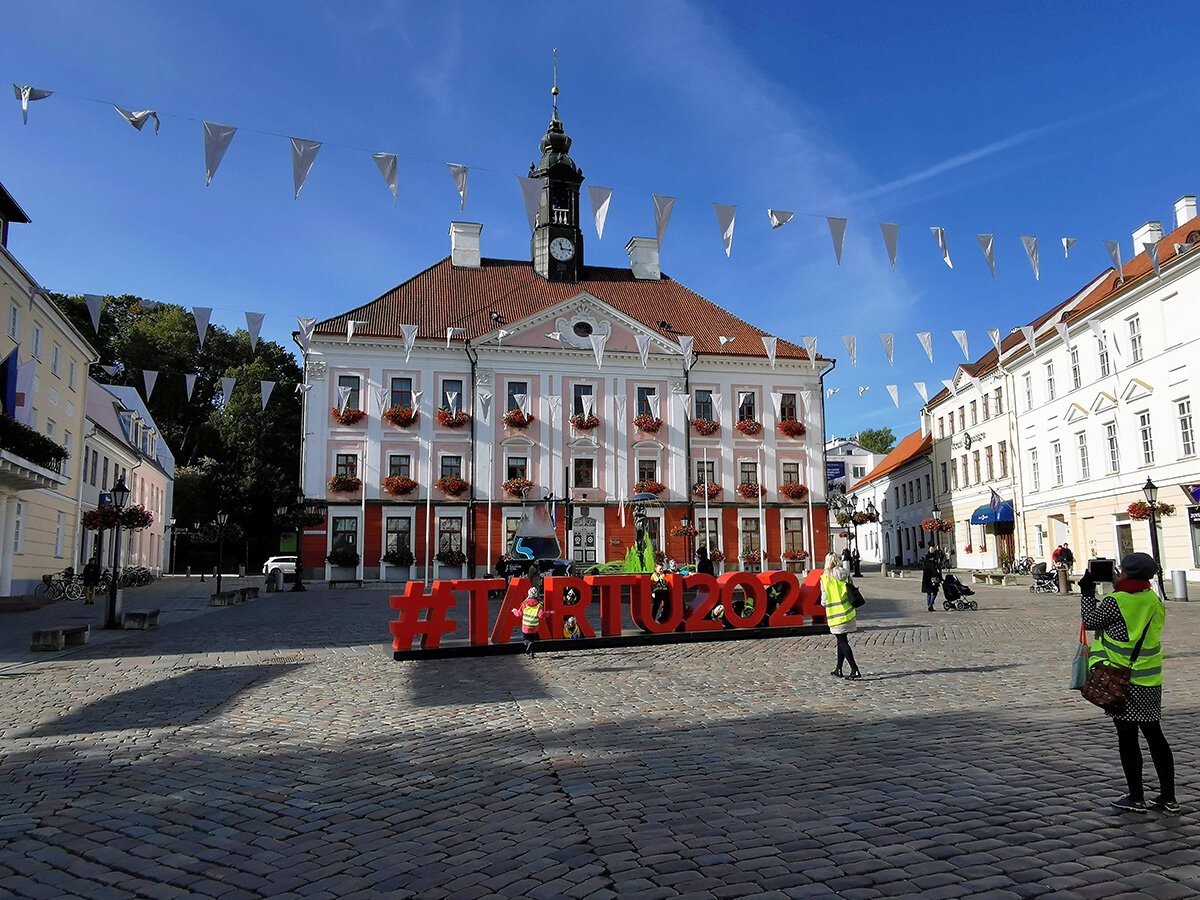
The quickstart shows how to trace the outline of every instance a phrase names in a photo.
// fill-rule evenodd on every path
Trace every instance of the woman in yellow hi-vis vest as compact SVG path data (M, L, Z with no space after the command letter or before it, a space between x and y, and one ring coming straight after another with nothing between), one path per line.
M1132 553L1122 560L1120 574L1113 591L1097 603L1090 573L1080 580L1082 620L1086 627L1100 633L1091 647L1090 665L1105 661L1132 668L1124 711L1112 715L1117 730L1119 751L1129 793L1112 804L1119 810L1143 811L1152 808L1176 815L1181 811L1176 801L1173 753L1161 729L1162 663L1161 634L1165 618L1165 607L1149 581L1158 573L1158 565L1150 554ZM1160 793L1148 806L1145 800L1142 775L1143 760L1139 742L1139 729L1145 737L1159 781Z
M826 558L824 571L820 579L821 593L821 603L825 607L827 624L837 640L837 664L831 675L843 678L843 663L848 662L852 670L845 677L858 680L861 676L846 635L856 630L856 611L847 593L848 572L842 566L836 553L829 553Z

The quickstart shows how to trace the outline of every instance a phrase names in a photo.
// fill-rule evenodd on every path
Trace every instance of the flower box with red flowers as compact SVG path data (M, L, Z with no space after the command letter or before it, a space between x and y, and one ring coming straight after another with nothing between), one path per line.
M794 500L802 500L806 498L809 492L807 486L799 483L785 483L780 485L779 489L779 493L788 498Z
M861 525L878 521L878 514L875 514L867 512L857 512L853 514L852 520L854 524Z
M327 488L330 492L337 493L347 493L356 491L360 489L362 485L362 481L357 476L349 475L334 475L327 483Z
M671 528L670 535L674 537L694 537L699 533L694 526L688 525L678 525Z
M803 437L806 433L806 426L801 422L790 419L779 422L777 428L788 437L796 438Z
M784 551L781 555L783 560L792 562L808 560L808 555L807 551Z
M1176 510L1175 505L1163 502L1157 502L1153 506L1145 501L1140 500L1128 505L1127 512L1130 518L1136 520L1145 520L1150 518L1152 513L1160 517L1174 515Z
M636 428L647 433L654 433L658 432L662 425L662 419L648 414L640 414L633 419L633 423Z
M506 480L502 485L503 490L509 494L516 497L523 497L535 485L528 479L519 477Z
M448 475L440 478L435 482L435 486L444 493L453 496L457 496L463 493L469 487L468 482L457 476Z
M435 412L435 418L441 425L451 428L459 428L466 424L470 418L469 414L461 410L453 411L444 407Z
M101 530L115 527L119 521L119 514L115 507L106 505L85 513L82 520L83 526L86 530Z
M724 562L726 557L722 550L714 549L709 554L709 559L713 564Z
M571 416L569 420L571 424L575 429L584 431L596 429L601 421L594 415L589 415L577 414Z
M407 476L389 476L383 480L383 486L388 493L395 496L399 496L406 495L412 492L417 488L418 484L415 480Z
M466 562L466 556L461 550L453 549L442 549L435 555L435 559L441 564L447 566L463 566Z
M399 406L395 406L382 413L382 417L393 424L399 427L409 427L418 420L418 413L413 407Z
M766 493L765 490L758 482L743 482L737 486L737 490L745 499L756 499Z
M653 480L643 480L633 484L633 490L635 494L642 493L660 494L666 489L665 485Z
M967 545L964 549L965 554L971 554L975 551L972 545Z
M759 564L762 560L762 552L757 550L744 553L740 557L743 563L750 564Z
M979 548L980 553L981 552L985 552L987 551L987 547L985 544L981 544Z
M525 429L535 420L532 414L526 415L520 408L515 408L507 411L502 419L504 425L511 428Z
M343 410L331 408L331 416L340 424L346 426L354 425L366 417L366 413L363 410L347 408Z
M762 424L754 420L746 419L738 420L735 427L744 434L750 436L760 435L763 429Z
M120 510L121 527L131 531L135 531L147 528L153 523L154 517L150 511L141 505L136 505Z
M700 481L695 484L692 489L692 493L697 496L702 498L706 496L710 500L714 499L719 496L722 490L722 486L719 482L709 481Z
M922 521L921 528L925 531L934 531L947 533L953 530L953 521L941 518L931 518Z
M716 433L720 427L720 423L712 419L700 418L692 419L691 425L698 434L702 436L710 436Z

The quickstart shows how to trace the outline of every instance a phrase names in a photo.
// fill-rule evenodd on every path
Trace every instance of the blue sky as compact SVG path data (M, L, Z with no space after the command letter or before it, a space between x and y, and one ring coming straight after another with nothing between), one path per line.
M661 254L665 272L744 318L793 341L817 334L821 351L840 359L828 384L842 389L827 405L831 434L888 424L901 436L917 426L915 380L936 387L962 359L950 330L968 329L972 358L987 349L986 327L1009 331L1071 294L1110 264L1101 240L1119 238L1128 259L1131 231L1149 219L1170 220L1174 199L1200 190L1191 157L1200 126L1189 101L1200 9L1177 3L1136 10L1122 4L968 4L630 3L158 3L148 2L46 2L10 8L0 40L0 79L57 90L55 97L32 104L26 128L15 100L0 102L0 177L35 222L11 229L9 248L46 287L67 292L133 293L175 303L216 307L213 321L236 327L244 309L268 313L263 335L286 343L296 314L327 316L367 301L447 254L450 220L482 221L484 255L526 259L530 237L515 175L527 172L548 119L551 47L560 50L560 112L588 182L615 188L603 241L586 240L588 263L623 266L628 236L653 234L652 192L679 197ZM293 200L288 141L256 130L326 141L299 200ZM202 119L240 127L212 185L204 187ZM162 133L134 132L110 107L85 97L161 112ZM396 208L368 153L400 153L400 192ZM712 202L739 205L731 259L722 250ZM824 215L851 220L841 267L835 264ZM472 165L468 205L462 213L445 161ZM1042 279L1036 283L1018 239L1022 233L1041 237ZM898 272L887 261L878 222L900 223ZM977 232L995 233L998 276L993 282L975 240ZM945 268L928 226L945 226L955 269ZM766 207L796 211L794 222L772 233ZM852 369L839 337L858 334L860 362ZM888 366L877 333L896 333L896 364ZM930 365L914 334L933 331L934 363ZM1081 239L1066 261L1058 242L1063 235ZM895 409L884 386L899 384L902 408Z

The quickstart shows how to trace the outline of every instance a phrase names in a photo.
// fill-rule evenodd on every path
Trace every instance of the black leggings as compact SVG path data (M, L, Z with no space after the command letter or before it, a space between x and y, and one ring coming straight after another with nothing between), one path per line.
M1161 797L1167 801L1175 801L1175 786L1173 754L1158 722L1129 722L1113 719L1117 732L1121 762L1128 785L1130 797L1136 800L1144 799L1144 793L1142 773L1143 761L1138 734L1140 730L1145 737L1159 781Z
M837 669L841 671L844 661L849 663L852 671L857 671L857 667L856 662L848 641L847 635L843 634L836 634L837 646Z

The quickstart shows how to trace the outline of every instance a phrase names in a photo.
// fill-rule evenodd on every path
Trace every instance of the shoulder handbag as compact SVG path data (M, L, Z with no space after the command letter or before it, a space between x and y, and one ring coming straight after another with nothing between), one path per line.
M847 596L850 600L853 607L858 608L865 604L865 600L859 588L851 581L846 581L846 590Z
M1082 697L1112 714L1119 714L1125 710L1126 697L1131 678L1132 668L1102 661L1092 667L1082 691ZM1136 661L1151 623L1149 621L1135 646L1130 657L1131 665Z
M1090 646L1086 640L1086 631L1082 621L1079 639L1079 643L1072 667L1071 690L1082 690L1087 682L1089 671L1088 665L1090 653Z

